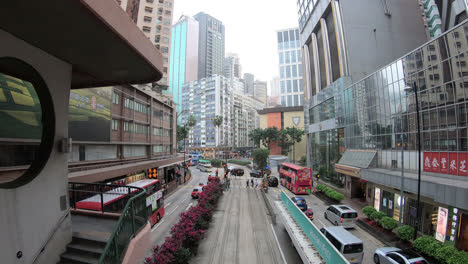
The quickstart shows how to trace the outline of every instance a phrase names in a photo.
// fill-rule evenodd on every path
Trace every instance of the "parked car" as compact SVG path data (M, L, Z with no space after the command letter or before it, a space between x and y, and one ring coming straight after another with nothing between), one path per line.
M232 172L231 170L231 175L234 176L243 176L244 174L244 170L241 168L233 168Z
M199 169L200 171L205 172L210 172L212 171L208 168L204 166L200 166Z
M356 211L350 207L346 205L333 205L329 207L328 207L324 214L325 219L329 220L329 221L335 225L343 226L345 228L355 228L357 220L358 220L358 215Z
M205 187L199 186L198 186L194 188L191 194L191 197L194 199L198 199L200 195L203 191L203 188Z
M305 213L307 217L311 220L313 220L313 210L309 208Z
M260 178L262 177L262 172L259 170L254 169L254 170L251 171L250 174L251 177Z
M278 178L274 176L270 176L269 180L268 181L268 185L271 187L277 187L279 183L279 182Z
M415 252L410 250L402 250L398 248L390 247L384 247L376 250L373 259L375 264L392 264L396 263L413 264L429 264L426 260Z
M307 204L306 200L302 197L292 197L291 199L302 211L306 211L308 207L307 208Z

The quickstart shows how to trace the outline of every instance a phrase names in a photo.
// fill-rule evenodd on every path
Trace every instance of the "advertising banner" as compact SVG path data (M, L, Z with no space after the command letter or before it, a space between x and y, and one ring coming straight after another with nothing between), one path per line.
M449 172L449 160L448 153L444 152L443 152L441 153L440 154L440 173L443 173L448 174Z
M439 207L438 215L437 226L435 237L438 240L442 242L445 242L445 239L447 227L448 210L447 208Z
M439 152L432 152L431 156L432 158L431 164L431 168L432 172L437 173L439 173L440 169L439 154Z
M429 152L424 152L424 171L427 172L432 172L431 167L432 156L431 154L433 153Z
M451 153L443 152L424 152L424 171L427 172L442 173L454 175L464 176L468 176L468 153L464 152L449 152Z
M110 142L111 110L112 87L101 87L99 88L94 88L74 90L70 90L69 101L69 136L75 141L85 141Z
M468 166L467 162L468 158L468 153L459 153L458 156L458 167L459 175L462 176L468 176Z
M458 174L457 155L458 157L457 153L451 153L453 152L449 153L449 174L456 175Z

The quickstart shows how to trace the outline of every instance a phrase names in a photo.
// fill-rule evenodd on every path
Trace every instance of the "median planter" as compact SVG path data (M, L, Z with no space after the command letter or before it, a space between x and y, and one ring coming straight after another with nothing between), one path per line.
M338 204L344 199L344 195L329 187L323 184L318 184L316 189L319 191L315 193L316 196L325 202L330 205L333 204Z
M207 185L199 197L197 206L193 206L187 211L180 214L180 220L172 227L170 236L166 238L165 242L161 245L154 247L152 256L145 259L145 264L187 264L191 257L197 254L199 242L203 239L205 230L208 228L218 201L222 193L219 181L213 181Z

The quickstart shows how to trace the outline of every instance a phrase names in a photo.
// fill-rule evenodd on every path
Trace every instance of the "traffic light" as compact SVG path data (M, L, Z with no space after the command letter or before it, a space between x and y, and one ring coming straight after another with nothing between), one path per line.
M317 181L320 177L320 175L318 173L316 176Z

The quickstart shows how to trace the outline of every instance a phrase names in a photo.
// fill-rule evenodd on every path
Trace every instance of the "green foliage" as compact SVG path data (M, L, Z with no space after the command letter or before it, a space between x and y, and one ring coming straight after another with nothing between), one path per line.
M322 192L326 194L325 195L332 199L333 199L339 202L340 201L344 199L344 195L329 187L323 184L319 184L318 186L317 184L317 189Z
M441 242L437 241L434 237L430 236L423 236L416 239L413 244L414 248L422 252L427 255L432 257L436 257L436 253L443 245Z
M189 133L189 127L177 125L177 141L179 141L183 140L187 138Z
M305 155L301 157L299 162L302 164L306 164L307 160L306 156Z
M326 167L322 166L320 168L319 166L318 173L319 175L324 176L328 174L328 171Z
M228 160L229 164L230 163L241 165L248 165L252 163L250 161L240 160Z
M282 129L279 131L278 138L278 144L282 149L284 153L285 154L289 153L289 150L290 148L294 143L290 137L287 130L286 129Z
M457 252L450 256L447 260L447 264L464 264L468 263L468 252L461 251L457 251Z
M413 247L417 250L423 252L426 246L427 245L431 243L435 240L432 236L421 236L414 240Z
M191 254L190 250L186 248L182 247L176 251L174 255L174 263L179 264L186 264L190 260Z
M286 127L287 134L288 134L290 138L293 143L293 144L301 142L302 138L304 134L304 130L294 127L290 128L289 126L287 129Z
M435 251L435 257L439 262L443 263L447 263L449 258L457 253L458 250L453 246L445 245L444 245L441 248L437 249L436 253Z
M186 122L185 126L190 128L196 125L197 120L196 119L194 116L195 115L190 115L188 118L187 122Z
M398 221L397 221L394 219L387 216L383 216L379 221L379 224L384 228L387 230L391 231L392 230L398 226Z
M266 167L270 151L268 151L270 150L265 148L261 148L253 151L252 155L254 163L257 164L257 165L260 170L264 170Z
M408 241L412 239L413 237L414 232L414 228L408 225L405 225L398 227L396 231L396 234L399 239L403 241Z
M264 147L269 148L270 143L273 142L278 142L279 136L279 131L277 127L269 127L263 130L263 132L262 139Z
M363 214L367 216L369 219L370 217L370 215L375 212L377 211L374 207L370 206L365 206L362 210Z
M383 217L387 215L383 212L377 211L375 212L374 212L370 215L370 219L373 221L377 221L377 222L383 218Z
M223 117L221 116L216 115L212 120L212 122L215 127L219 127L223 122Z
M216 159L212 159L210 160L209 160L211 164L213 167L217 167L218 168L223 167L223 166L226 162L224 160Z
M260 147L261 140L263 139L263 129L259 128L258 128L251 130L248 135L250 139L251 140L252 140L255 146Z

